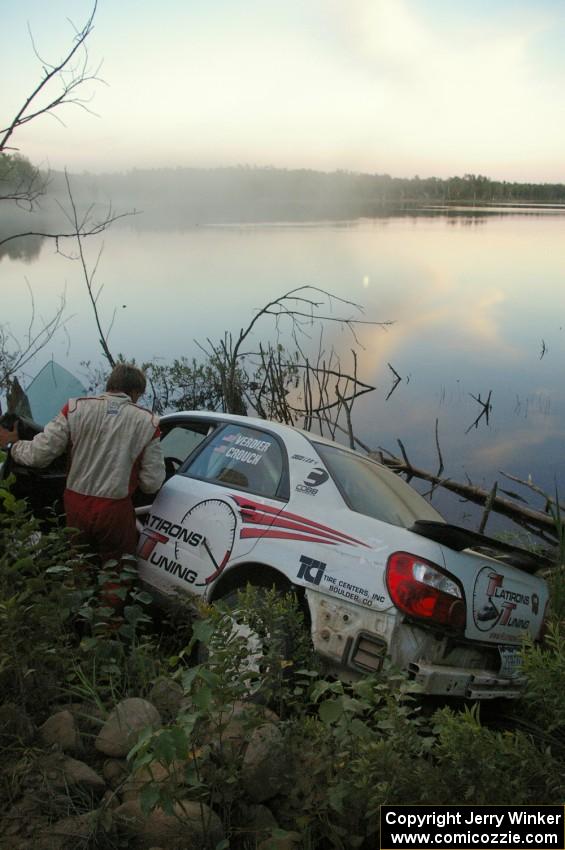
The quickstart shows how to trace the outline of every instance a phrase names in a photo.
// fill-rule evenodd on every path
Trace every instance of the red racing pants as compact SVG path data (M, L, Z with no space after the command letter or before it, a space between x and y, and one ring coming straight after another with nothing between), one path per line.
M135 554L138 535L135 520L135 514L131 498L117 499L103 498L79 494L67 489L64 494L64 502L67 526L79 530L78 542L86 544L92 552L98 555L102 563L110 559L120 560L121 556L127 554Z

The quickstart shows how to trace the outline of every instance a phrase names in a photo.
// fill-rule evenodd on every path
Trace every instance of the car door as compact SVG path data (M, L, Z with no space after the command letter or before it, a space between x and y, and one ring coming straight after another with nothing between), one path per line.
M202 442L214 431L216 424L209 418L182 416L174 414L160 418L160 424L161 438L160 443L164 458L166 474L165 482L169 480L181 467ZM137 490L133 497L137 517L138 531L142 530L157 494L147 494Z
M270 430L238 422L211 420L212 430L163 486L152 506L141 534L138 554L141 575L146 582L167 593L183 590L200 594L230 565L248 556L253 548L288 502L288 461L284 442Z
M63 518L63 493L65 488L67 465L67 453L57 458L46 467L38 468L21 465L15 461L8 450L5 454L5 459L0 465L0 481L14 477L11 491L15 498L26 500L33 515L42 521L47 520L46 529L55 516ZM13 414L4 414L0 419L0 425L10 431L16 426L20 439L30 440L43 430L41 426L29 419Z

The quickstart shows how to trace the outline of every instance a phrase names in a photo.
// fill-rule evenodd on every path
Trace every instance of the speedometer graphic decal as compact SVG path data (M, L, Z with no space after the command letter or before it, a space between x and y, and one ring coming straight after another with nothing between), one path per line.
M195 504L184 516L181 522L182 526L190 532L194 532L196 539L200 538L198 544L203 562L208 561L210 566L210 572L203 582L196 582L196 586L206 585L213 581L224 569L230 558L234 544L237 521L235 513L229 504L219 499L208 499ZM176 558L179 558L179 541L175 545Z

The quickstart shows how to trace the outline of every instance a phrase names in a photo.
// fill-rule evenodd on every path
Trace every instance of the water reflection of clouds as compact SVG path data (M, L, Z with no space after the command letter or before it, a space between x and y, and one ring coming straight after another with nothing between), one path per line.
M433 278L430 274L426 285L389 304L391 314L395 316L395 323L385 334L379 327L363 335L365 350L359 354L362 366L375 374L381 381L388 361L401 351L404 362L422 363L422 348L428 361L472 353L481 361L486 357L503 357L507 362L519 360L522 355L521 349L506 337L501 326L501 307L507 303L507 295L500 289L487 290L478 295L471 291L462 293L452 284L446 285L445 276L438 269L435 286ZM452 360L446 365L451 372Z
M523 266L515 260L516 250L529 266L530 250L527 245L509 245L506 238L497 239L490 236L486 244L457 239L457 244L447 244L444 239L445 225L442 232L434 233L431 227L421 239L418 233L411 233L409 241L396 239L379 253L379 269L371 274L371 288L363 292L369 305L366 311L377 318L384 316L395 320L395 325L386 336L374 332L365 336L370 358L376 360L394 356L397 351L412 349L415 339L429 347L440 346L451 354L459 352L483 357L487 347L491 356L503 358L509 362L516 362L523 354L523 330L516 334L516 320L526 324L531 317L531 281L519 278ZM366 244L358 249L375 253L375 245Z
M448 227L445 219L363 221L350 227L218 228L138 234L126 228L108 233L97 279L105 285L101 301L105 319L111 318L114 305L128 304L127 310L120 311L111 337L116 349L139 358L200 355L192 340L220 339L226 329L235 332L249 321L254 309L294 287L310 283L364 305L364 320L395 320L390 328L363 326L359 332L364 349L358 351L359 377L377 385L377 391L355 405L354 424L362 440L398 451L396 437L403 439L414 464L436 467L434 423L439 417L440 441L450 476L459 477L464 466L474 478L494 476L501 465L515 471L544 468L549 483L562 453L563 433L559 417L565 403L561 372L565 346L561 315L565 315L565 256L562 250L563 221L508 218L492 220L481 230ZM12 295L8 317L15 330L25 329L30 307L23 278L27 275L36 297L37 316L48 315L54 300L68 281L68 312L76 315L69 328L73 347L67 360L67 339L57 340L38 367L52 355L80 375L79 360L100 357L79 266L64 260L46 245L37 263L28 266L7 257L2 261L3 283ZM343 368L350 368L353 339L347 328L328 324L323 340L326 353L333 346L343 354ZM464 435L479 411L470 394L483 397L493 389L493 423ZM271 321L260 322L254 342L276 337ZM385 401L393 380L388 363L404 378L389 400ZM318 347L318 329L307 327L313 351ZM547 341L547 352L540 361L540 339Z
M498 433L496 441L485 444L470 451L468 457L469 466L481 468L491 468L494 474L504 466L509 466L516 463L516 459L520 457L522 463L528 463L527 458L531 458L532 473L537 463L538 453L540 447L548 446L553 439L562 443L565 436L565 430L560 417L540 417L536 418L535 422L530 421L528 426L515 427L505 435Z

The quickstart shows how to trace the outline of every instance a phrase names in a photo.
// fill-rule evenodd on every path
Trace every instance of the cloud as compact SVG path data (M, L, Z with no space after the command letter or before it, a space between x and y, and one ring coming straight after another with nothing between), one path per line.
M367 88L377 87L386 109L367 117L394 149L397 161L407 160L442 164L439 170L444 174L446 165L461 171L460 163L466 159L467 170L495 172L511 158L532 160L533 150L541 157L553 157L562 146L565 130L561 117L557 118L553 90L547 93L534 54L535 40L549 30L553 19L541 10L535 21L530 14L497 20L494 15L483 15L482 26L464 30L463 22L450 28L443 26L431 15L429 4L397 0L352 0L346 5L334 6L335 22L342 36L342 46L359 71L365 75ZM539 126L553 126L560 135L560 141L539 134ZM565 83L565 73L561 64L556 76Z
M347 14L351 16L351 27L345 31L350 33L359 55L369 62L375 62L380 67L387 67L393 70L414 70L424 58L428 61L434 46L431 33L402 0L350 0Z
M175 15L150 0L132 15L132 0L124 0L125 6L99 8L91 49L94 56L104 58L103 75L110 87L97 89L94 107L101 121L75 111L66 115L69 131L42 121L19 140L33 159L49 157L54 167L114 167L177 164L217 165L241 162L289 166L446 175L468 171L526 179L560 174L565 133L565 115L554 106L565 87L565 72L561 50L542 51L556 26L557 6L542 2L533 9L521 5L503 15L496 4L445 4L423 0L293 0L249 0L248 4L173 3ZM0 112L13 113L14 106L0 104ZM23 26L19 17L10 27Z

